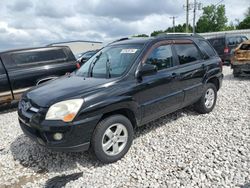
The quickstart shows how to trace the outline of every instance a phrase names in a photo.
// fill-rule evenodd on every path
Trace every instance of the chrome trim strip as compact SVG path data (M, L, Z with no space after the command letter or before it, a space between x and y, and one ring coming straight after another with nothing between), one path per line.
M1 92L0 94L0 97L5 97L11 95L11 92L9 91L5 92Z
M20 89L14 90L13 91L14 96L15 94L19 94L24 92L28 90L29 89L31 88L29 87L27 88Z

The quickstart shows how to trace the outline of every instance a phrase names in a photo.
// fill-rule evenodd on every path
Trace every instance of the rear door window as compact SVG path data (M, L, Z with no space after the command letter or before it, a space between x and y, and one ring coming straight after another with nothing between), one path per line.
M180 65L191 63L202 59L202 57L199 51L195 45L193 44L176 44L174 45L179 61Z
M19 52L12 54L12 57L15 63L19 65L23 65L27 64L36 63L48 62L57 60L60 61L66 60L67 56L66 55L62 49L58 49L54 50L48 50L38 51L38 50L26 52Z

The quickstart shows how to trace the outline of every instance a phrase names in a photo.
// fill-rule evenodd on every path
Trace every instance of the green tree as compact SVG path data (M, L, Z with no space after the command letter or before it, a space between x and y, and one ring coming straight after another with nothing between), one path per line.
M250 16L246 17L242 22L240 22L237 28L240 29L250 29Z
M221 5L217 6L213 5L211 5L203 8L203 14L199 19L197 23L196 30L196 31L201 33L205 32L222 31L226 29L227 18L225 14L225 5Z
M133 37L150 37L148 35L144 34L140 34L132 36Z
M242 19L244 20L240 22L237 28L238 29L250 29L250 8L249 6L245 14L245 17L246 15L245 19Z
M153 36L157 36L159 34L164 33L164 31L160 30L156 31L155 31L151 33L152 38Z
M182 25L180 24L175 27L175 32L178 32L183 33L181 32L186 32L186 23L185 23ZM164 32L170 33L173 32L173 27L168 27ZM189 23L189 27L187 28L189 28L189 32L193 31L192 30L192 28L190 24Z

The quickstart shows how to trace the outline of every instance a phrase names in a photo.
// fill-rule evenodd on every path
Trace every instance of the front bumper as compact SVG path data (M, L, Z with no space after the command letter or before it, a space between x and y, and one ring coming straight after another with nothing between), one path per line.
M231 67L234 71L234 73L235 73L242 76L250 76L250 62L248 63L243 64L237 63L234 62L231 66Z
M33 140L39 144L45 147L54 151L74 152L79 151L85 151L89 149L91 137L93 133L94 129L100 118L100 116L90 117L70 123L65 123L61 121L48 121L44 120L45 114L43 110L36 113L30 112L25 110L18 106L18 111L19 121L21 128L26 135ZM53 136L56 133L63 133L63 138L59 141L54 139Z

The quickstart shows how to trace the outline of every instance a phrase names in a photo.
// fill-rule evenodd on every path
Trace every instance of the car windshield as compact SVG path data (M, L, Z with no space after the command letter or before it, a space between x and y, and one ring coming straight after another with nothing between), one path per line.
M92 57L84 64L82 66L76 73L77 76L89 77L102 78L111 78L118 77L124 74L131 66L136 57L138 56L143 46L139 45L121 45L119 46L109 46L104 48Z

